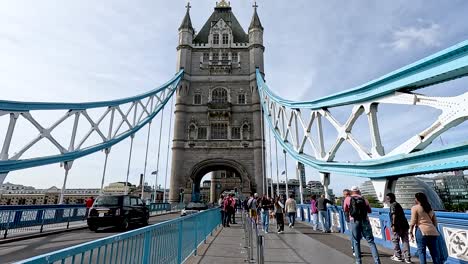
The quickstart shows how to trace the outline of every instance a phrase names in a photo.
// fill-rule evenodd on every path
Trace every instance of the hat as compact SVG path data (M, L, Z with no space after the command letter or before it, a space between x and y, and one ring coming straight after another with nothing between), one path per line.
M356 192L360 191L360 190L358 186L352 186L351 189L352 192Z

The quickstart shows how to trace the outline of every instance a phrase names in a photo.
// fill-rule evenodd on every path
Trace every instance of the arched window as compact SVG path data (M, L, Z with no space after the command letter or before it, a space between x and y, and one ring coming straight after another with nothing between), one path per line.
M189 140L192 140L196 139L197 135L196 134L196 129L197 129L195 125L193 124L192 123L189 127Z
M249 126L246 124L245 123L242 127L242 139L245 140L249 140L250 138L250 133Z
M212 102L217 103L223 103L228 102L228 94L226 89L222 88L217 88L212 91L212 93L211 98Z

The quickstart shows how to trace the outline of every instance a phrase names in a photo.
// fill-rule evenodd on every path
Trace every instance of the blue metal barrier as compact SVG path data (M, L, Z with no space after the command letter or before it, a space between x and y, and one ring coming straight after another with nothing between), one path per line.
M138 229L104 238L42 255L18 262L19 263L128 263L181 263L194 253L196 254L197 247L204 242L208 235L221 224L219 208L214 208L206 211Z
M43 232L44 230L44 226L50 226L56 224L63 224L63 228L68 228L70 222L85 220L86 214L86 209L84 205L44 205L36 206L32 205L30 206L24 205L22 206L0 206L0 233L2 238L6 238L11 231L15 231L15 233L24 233L29 231L34 232L34 231ZM54 226L55 229L58 226Z
M7 206L0 206L0 238L6 239L11 233L25 235L36 233L42 233L48 229L52 229L56 230L61 229L68 229L71 223L78 222L76 223L82 222L82 225L85 225L86 215L86 206L79 204L81 205L29 205ZM159 213L167 212L172 210L171 204L167 203L152 203L147 206L151 215L155 215Z
M449 258L446 263L461 263L468 264L468 214L464 213L436 212L436 216L438 221L438 229L445 241L449 255ZM389 213L388 209L382 208L372 208L372 212L369 216L369 220L371 224L375 242L378 244L387 248L393 249L391 227ZM338 232L350 235L350 231L345 221L342 207L338 206L330 206L328 210L331 228L332 232ZM297 219L312 224L312 219L309 205L298 205L298 210ZM416 243L410 241L410 246L412 255L417 254L417 247ZM411 210L404 210L408 221L410 221L411 215Z

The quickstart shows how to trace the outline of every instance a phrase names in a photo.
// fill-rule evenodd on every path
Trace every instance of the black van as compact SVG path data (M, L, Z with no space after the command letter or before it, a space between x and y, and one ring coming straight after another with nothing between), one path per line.
M149 217L149 210L140 198L128 195L102 195L95 200L93 205L90 209L87 220L88 228L92 231L96 231L100 227L117 226L123 230L127 230L130 224L139 224L144 226L148 225Z

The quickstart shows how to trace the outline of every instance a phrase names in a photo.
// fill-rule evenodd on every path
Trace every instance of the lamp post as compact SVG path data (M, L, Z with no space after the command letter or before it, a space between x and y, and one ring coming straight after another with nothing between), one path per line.
M155 175L155 185L154 190L153 203L156 203L157 189L158 187L157 182L158 174L158 170L151 172L151 175Z

